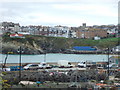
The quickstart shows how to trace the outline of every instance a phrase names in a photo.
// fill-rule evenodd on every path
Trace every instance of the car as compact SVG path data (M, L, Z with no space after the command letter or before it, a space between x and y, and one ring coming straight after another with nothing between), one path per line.
M53 67L51 66L45 62L43 62L39 65L40 69L51 69Z
M4 68L1 64L0 66L0 71L10 71L10 67L8 67L4 66Z
M78 67L81 68L85 68L86 66L86 62L80 62L79 64L78 62Z
M118 68L118 65L115 63L111 63L110 65L109 63L109 68ZM107 67L108 69L108 64Z
M103 65L99 64L97 64L97 69L103 69L104 68Z
M0 68L0 71L10 71L10 68Z
M40 64L28 64L22 68L25 70L36 70L40 68Z
M39 64L28 64L22 68L25 70L31 70L44 69L51 69L53 67L48 65L50 64L48 64L44 62L43 62Z

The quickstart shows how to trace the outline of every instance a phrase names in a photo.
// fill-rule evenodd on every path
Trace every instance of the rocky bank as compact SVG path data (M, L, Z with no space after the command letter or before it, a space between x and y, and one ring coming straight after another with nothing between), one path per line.
M94 46L102 50L104 50L106 48L111 46L114 47L118 45L118 39L116 38L109 38L98 40L87 39L71 38L55 37L48 37L36 35L37 36L31 35L26 35L25 38L11 38L7 35L2 35L4 36L0 37L1 46L0 48L0 52L4 54L8 53L8 52L12 54L19 54L18 49L19 51L19 49L21 45L23 52L24 50L23 54L36 54L53 53L73 53L75 52L71 52L70 49L72 49L73 46ZM78 51L77 53L79 53Z
M22 43L14 40L9 42L6 42L2 40L1 43L2 43L0 48L1 52L1 53L5 54L9 53L10 54L19 54L20 49L19 51L21 45L22 49L21 48L22 54L34 54L32 55L37 54L42 54L45 52L39 47L41 46L38 46L34 41L32 45L27 41L28 42Z

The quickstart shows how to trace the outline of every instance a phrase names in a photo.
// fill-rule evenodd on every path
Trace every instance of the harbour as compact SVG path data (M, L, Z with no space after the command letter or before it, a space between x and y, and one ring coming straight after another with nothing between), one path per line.
M32 55L6 55L1 54L2 62L3 64L4 62L5 66L10 68L10 71L6 71L2 72L2 76L4 80L6 80L8 81L3 83L9 83L10 87L15 89L18 88L23 88L27 87L32 88L37 88L41 89L46 88L60 88L62 84L62 88L75 88L82 89L87 88L87 90L90 89L92 90L96 88L97 89L103 88L107 89L112 88L116 88L115 90L119 89L119 82L120 78L119 75L120 73L118 67L114 68L115 67L107 69L108 59L109 61L110 57L114 57L118 55L114 55L90 54L63 54L59 53L55 54L53 53L49 53L51 54ZM32 68L28 67L29 69L25 69L26 66L30 64L34 65L38 65L43 62L45 62L51 66L51 68L39 68L41 67ZM59 60L64 61L62 64L65 64L67 59L69 61L68 64L73 65L72 67L67 67L70 65L60 67L58 63ZM81 67L79 63L81 62L85 62L84 66ZM11 84L12 82L17 83L18 83L18 87L15 83L14 85ZM98 66L102 64L102 68ZM107 82L112 83L112 87L109 83ZM22 68L18 68L21 66L22 66ZM18 61L21 60L21 63ZM6 59L6 63L5 65L5 61ZM11 82L11 80L15 80L13 81ZM111 82L114 81L114 83Z
M32 90L36 89L41 90L94 90L120 90L120 19L120 4L119 0L99 0L95 1L85 0L42 0L36 0L31 2L31 0L22 1L14 2L14 0L1 0L2 7L0 7L1 11L0 10L2 19L0 23L0 40L1 44L0 51L0 90L15 90L19 89L26 90Z
M56 53L58 54L53 53L49 53L49 54L32 55L23 55L21 56L22 62L23 63L37 63L44 62L44 60L47 62L57 62L59 60L67 60L71 62L81 62L85 61L92 62L106 62L108 60L108 56L104 54L66 54ZM6 63L19 63L19 56L21 55L17 54L19 55L8 55ZM4 62L6 55L4 54L0 54L0 57L1 63L5 63ZM109 57L114 56L118 56L116 55L109 55Z

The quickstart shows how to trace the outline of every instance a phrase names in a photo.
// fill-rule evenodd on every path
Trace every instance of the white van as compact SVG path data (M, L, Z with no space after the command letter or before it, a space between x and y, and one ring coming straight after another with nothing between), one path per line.
M59 68L71 68L75 66L68 61L66 60L59 60L58 63Z

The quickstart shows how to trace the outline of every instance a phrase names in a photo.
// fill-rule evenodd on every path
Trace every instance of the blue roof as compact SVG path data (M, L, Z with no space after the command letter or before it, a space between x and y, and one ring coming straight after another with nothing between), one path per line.
M74 46L73 49L75 50L88 51L95 51L97 49L90 46Z

